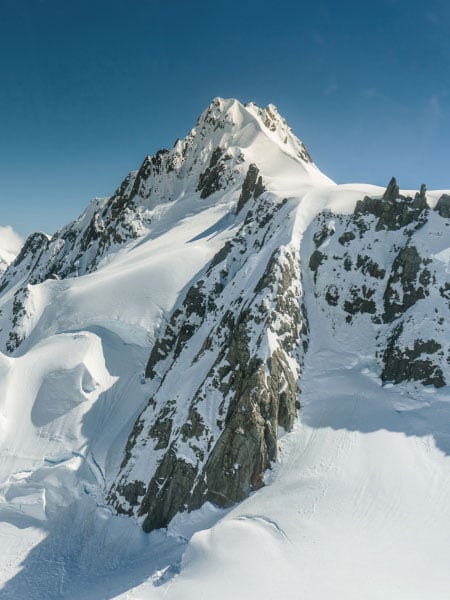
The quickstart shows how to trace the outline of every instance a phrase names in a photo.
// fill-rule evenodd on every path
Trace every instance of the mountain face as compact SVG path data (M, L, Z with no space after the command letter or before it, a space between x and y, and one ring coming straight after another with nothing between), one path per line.
M263 195L254 195L241 226L210 262L203 276L189 288L181 305L171 315L167 326L153 347L145 375L157 383L149 403L139 417L128 440L119 476L108 497L119 512L144 518L143 528L149 530L167 525L178 511L199 508L206 500L224 508L242 500L263 485L264 473L277 458L278 427L290 432L298 411L303 355L308 346L307 312L302 299L299 242L289 225L293 206L287 199L277 203ZM348 216L328 210L318 213L305 233L305 242L314 248L305 265L314 279L314 297L338 338L359 337L358 346L366 344L377 358L382 383L417 382L439 388L445 386L450 376L450 345L445 321L450 283L446 281L446 262L440 253L430 255L431 237L439 250L450 222L447 207L450 197L442 195L433 211L427 203L425 186L414 197L402 196L394 178L381 197L363 197ZM181 372L185 379L181 391L177 383ZM246 190L244 182L238 209Z
M245 107L236 102L216 99L200 117L195 127L184 140L177 140L172 150L161 150L151 157L146 157L139 170L130 173L111 198L94 200L80 217L50 237L43 233L32 234L26 241L16 259L4 275L0 285L0 291L13 296L6 310L13 327L4 343L8 353L16 350L28 334L29 327L26 322L28 285L36 285L50 279L62 279L81 276L95 271L103 262L107 262L124 247L157 231L159 225L174 223L194 211L199 211L210 206L232 201L238 193L241 205L253 195L257 196L265 190L259 170L262 166L268 182L273 180L280 170L289 176L294 173L307 185L315 181L330 182L313 164L304 146L294 135L272 105L263 110L251 103ZM260 156L263 160L259 168L253 161Z
M115 541L123 523L138 523L147 532L168 526L181 541L208 526L202 522L177 534L179 524L215 508L233 509L217 530L227 544L227 524L253 521L242 535L253 535L255 522L267 528L288 545L300 562L315 554L299 552L310 517L325 511L317 530L331 531L330 518L321 501L334 489L330 504L356 512L360 504L341 490L359 489L359 502L371 503L388 476L380 471L367 432L390 431L377 447L377 457L389 448L392 466L398 452L398 472L403 479L406 450L398 436L433 436L439 452L450 453L445 436L436 425L445 410L445 395L450 376L450 339L447 314L450 307L449 243L450 195L438 192L402 192L393 178L386 189L365 185L338 186L321 173L273 105L264 108L216 98L202 114L193 130L170 150L161 150L128 175L111 198L95 199L80 217L51 236L33 233L0 278L0 371L2 451L6 458L0 470L0 516L22 528L45 527L50 533L36 560L58 560L55 549L66 544L74 548L55 584L35 574L42 598L64 591L82 594L74 582L95 577L85 566L94 561L98 572L109 573L124 558ZM19 552L9 561L13 593L26 593L28 582L13 570L23 559ZM206 554L194 539L187 550L186 568ZM77 542L61 539L60 528L83 523ZM449 472L433 457L435 482ZM351 456L355 456L351 474L341 467L341 456ZM421 447L414 455L419 463L433 451ZM104 563L97 555L98 539L109 554ZM245 562L261 545L259 540L240 559ZM255 506L251 516L235 505L249 498L243 506ZM189 584L177 597L189 598ZM391 518L400 518L389 503ZM297 567L285 580L296 579Z
M372 331L366 341L379 360L381 382L399 384L406 381L413 381L439 388L445 386L449 380L450 350L446 320L449 287L447 244L450 197L442 194L432 211L427 201L425 185L412 197L401 195L396 180L392 179L383 196L374 198L367 196L358 201L351 215L342 215L325 212L319 215L313 236L315 250L309 260L309 268L314 272L315 296L338 333L341 328L358 328L366 336Z
M287 202L274 202L253 193L251 208L245 207L246 216L233 238L226 243L211 261L202 275L188 290L180 306L173 311L167 325L153 347L146 369L146 376L156 383L155 390L135 424L127 443L117 483L113 485L109 497L118 511L145 517L143 528L149 530L167 525L179 510L199 508L206 500L224 508L243 499L263 485L264 472L277 457L278 428L291 430L298 410L297 383L303 349L303 317L298 302L301 292L298 253L283 244L289 241L289 228L285 225L290 212ZM181 372L184 380L181 387L178 380Z
M224 193L241 188L246 176L247 185L255 187L257 181L251 182L252 174L257 178L258 168L247 170L255 153L268 151L263 161L278 162L284 158L302 171L305 179L327 180L313 164L304 146L294 135L272 105L263 110L251 104L244 107L235 101L216 99L200 117L195 127L184 140L177 140L172 150L160 150L153 156L146 157L138 171L131 172L111 198L94 200L80 217L50 237L41 233L32 234L26 241L19 256L3 279L2 290L10 289L16 281L25 279L32 285L53 277L61 278L79 276L94 271L105 257L115 253L123 245L139 238L174 204L178 204L188 195L199 196L199 206L206 206L204 200L214 195L216 202L218 191ZM276 171L276 164L266 166L268 177ZM259 179L260 191L264 190Z

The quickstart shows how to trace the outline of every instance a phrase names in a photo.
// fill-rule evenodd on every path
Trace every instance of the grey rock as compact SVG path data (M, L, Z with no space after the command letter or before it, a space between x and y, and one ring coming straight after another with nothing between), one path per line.
M183 459L176 456L175 452L169 451L164 456L148 486L139 510L140 517L146 515L143 525L143 529L148 532L161 527L166 527L177 512L185 510L190 496L190 491L195 480L197 472L194 466Z
M217 148L213 151L208 168L204 172L200 174L197 190L201 192L200 195L203 200L223 188L222 187L222 175L226 169L223 160L221 163L219 160L223 152L221 148Z
M388 280L384 296L384 312L383 319L385 323L389 323L396 319L419 300L425 298L425 285L419 285L419 275L421 268L422 260L415 246L411 245L401 249L393 262L391 274ZM398 283L402 290L401 298L398 292Z
M379 219L374 230L379 231L384 229L391 231L398 230L414 223L416 229L424 225L428 216L428 205L426 199L426 188L424 184L421 187L420 193L416 194L415 198L407 197L400 195L396 179L392 178L386 190L381 198L372 198L367 196L362 200L358 201L355 208L354 215L372 214ZM361 228L365 226L364 222L358 221L357 222Z
M376 305L373 299L374 293L374 289L369 287L364 283L361 288L355 286L350 289L351 300L345 300L343 308L350 315L354 315L358 313L363 313L376 314Z
M259 176L259 170L255 164L251 164L248 169L246 176L244 180L241 193L237 204L236 213L238 214L251 197L258 198L265 190L261 176Z
M403 348L397 343L404 327L397 327L389 341L383 355L383 359L384 367L381 376L383 383L392 382L397 384L407 381L415 380L420 382L424 385L432 385L438 388L443 387L446 383L441 369L436 362L436 353L441 350L441 345L434 340L415 340L413 348ZM423 355L429 355L429 358L424 358Z
M340 236L338 240L340 244L344 246L356 238L355 234L350 231L346 231L348 232L345 232Z
M256 197L258 180L253 172L250 191L255 201L235 236L218 252L205 270L203 277L189 288L183 301L173 312L166 327L153 347L146 374L155 379L156 391L137 420L126 446L120 473L110 490L108 500L117 510L145 517L144 527L147 531L166 526L177 512L195 509L208 500L223 507L239 501L262 485L264 472L276 458L278 426L291 430L299 406L296 376L291 371L291 357L307 343L299 300L299 263L286 248L273 253L252 292L243 303L240 295L230 302L221 297L224 289L233 290L234 276L264 244L271 235L274 214L283 209L285 202L277 203L261 194ZM167 373L189 363L209 366L202 382L191 393L181 421L176 402L159 404L159 390L164 389ZM135 509L123 495L132 473L131 458L149 443L156 454L157 466L146 487L145 496ZM265 364L259 357L259 346L264 343L269 329L278 341L278 348L272 352ZM189 343L194 335L200 336L201 346L195 357L189 350ZM207 406L210 395L222 398L216 413L211 414ZM186 463L186 451L191 461ZM212 365L207 359L214 356Z
M325 254L324 254L318 250L317 250L312 253L312 254L309 261L309 267L314 273L316 278L318 268L319 268L326 258Z
M386 270L382 268L374 261L370 257L366 255L362 256L363 255L358 254L357 258L356 267L358 269L365 275L369 274L373 278L381 279L385 278Z
M441 217L446 218L450 218L450 195L444 194L439 198L439 199L435 209Z
M328 304L332 306L337 306L339 301L339 291L338 287L334 284L331 284L328 288L326 292L325 299Z
M388 202L394 202L399 196L399 187L397 183L396 177L392 177L383 195L383 199Z

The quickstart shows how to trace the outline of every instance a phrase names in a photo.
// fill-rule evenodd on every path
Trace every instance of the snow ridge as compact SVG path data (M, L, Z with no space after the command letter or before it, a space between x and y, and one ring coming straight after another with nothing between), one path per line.
M264 472L277 457L278 427L288 431L292 428L298 407L296 382L300 369L302 346L302 319L297 300L301 295L297 254L291 238L292 230L286 223L292 208L286 201L280 202L266 192L253 202L235 236L217 253L200 278L189 288L183 301L174 311L165 330L153 347L146 373L156 387L145 410L139 417L128 440L120 474L109 495L109 499L119 512L143 517L143 526L147 531L167 525L178 511L200 507L206 500L227 508L263 485ZM181 390L177 384L180 372L184 372L184 384Z

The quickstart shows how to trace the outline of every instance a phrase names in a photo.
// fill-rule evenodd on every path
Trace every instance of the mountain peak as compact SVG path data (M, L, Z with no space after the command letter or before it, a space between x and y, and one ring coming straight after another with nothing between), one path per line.
M233 98L225 99L217 96L202 113L196 123L196 127L190 134L199 134L203 137L208 137L218 131L222 131L230 134L239 136L236 140L236 144L245 147L249 145L250 130L255 138L260 132L269 137L271 141L280 146L284 153L305 163L313 165L313 162L304 144L293 133L286 120L280 114L276 106L270 103L263 109L254 102L243 104L238 100ZM239 135L241 132L245 134L242 140Z
M270 103L264 108L252 101L244 104L235 98L231 98L225 99L221 97L215 97L199 117L198 122L201 123L211 117L220 118L220 114L230 116L239 112L243 113L248 112L254 116L261 119L264 125L270 130L275 131L277 124L281 124L287 126L286 120L280 114L277 108L274 104Z
M276 193L284 197L292 196L313 185L328 185L332 183L313 163L304 145L293 133L287 123L272 103L262 109L254 103L243 104L234 98L226 99L216 97L202 113L190 133L183 139L178 139L171 150L162 149L151 156L147 156L137 170L131 171L111 197L92 201L80 217L57 232L50 239L40 234L28 240L11 269L7 270L2 279L3 290L12 286L21 278L32 276L31 282L35 283L57 275L62 278L81 275L94 270L105 257L127 243L144 235L155 220L160 221L163 215L170 221L170 214L185 215L203 210L206 205L234 203L238 214L248 195L255 197L264 191Z

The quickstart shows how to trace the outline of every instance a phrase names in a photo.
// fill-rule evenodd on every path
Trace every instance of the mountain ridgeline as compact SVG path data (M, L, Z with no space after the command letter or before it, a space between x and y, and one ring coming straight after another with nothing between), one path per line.
M132 258L146 244L159 240L163 233L185 227L186 220L208 213L217 216L201 235L188 240L189 245L206 238L217 245L211 256L204 250L198 270L176 289L176 298L156 322L146 323L151 339L143 381L149 396L129 425L120 460L103 483L102 495L115 512L136 518L147 532L168 525L177 513L199 509L206 501L227 508L265 485L267 471L279 456L279 436L290 431L301 414L302 372L313 326L308 317L304 295L311 294L333 333L343 344L357 342L377 361L379 384L442 387L450 381L450 285L449 254L446 247L450 224L450 195L428 193L424 185L417 193L401 193L394 178L385 190L339 187L318 170L307 151L272 105L264 109L217 98L201 115L194 129L170 150L162 150L146 158L139 169L130 173L112 197L94 200L79 218L51 236L33 233L0 279L0 340L3 352L16 357L44 332L59 333L75 329L72 321L45 317L50 297L62 298L69 280L79 279L78 286L89 286L94 273L101 274L129 257L126 269L132 269ZM75 320L79 327L103 326L132 336L136 325L118 313L113 316L97 313Z

